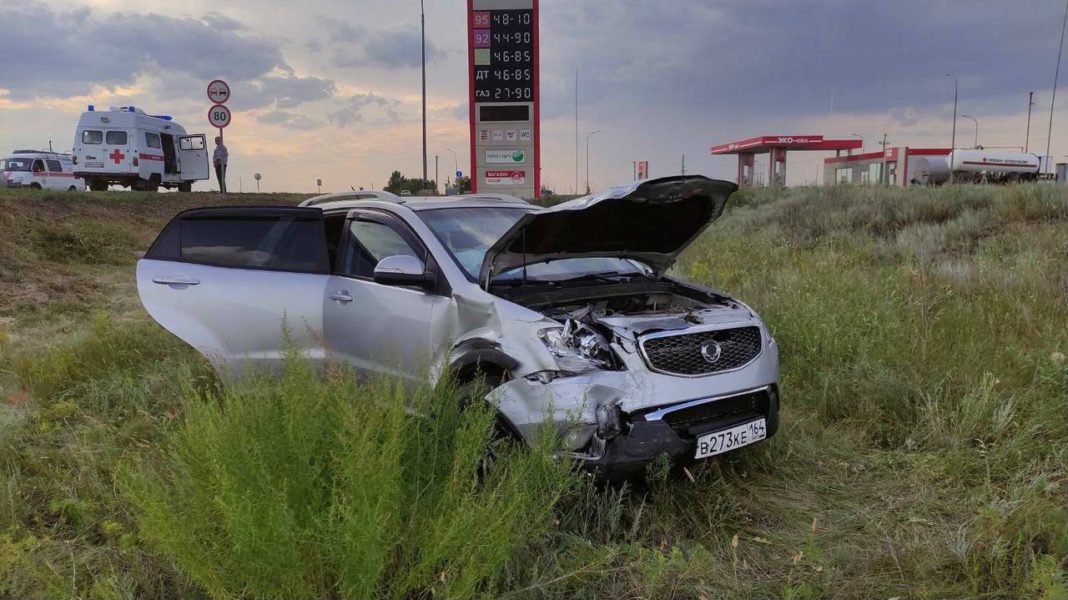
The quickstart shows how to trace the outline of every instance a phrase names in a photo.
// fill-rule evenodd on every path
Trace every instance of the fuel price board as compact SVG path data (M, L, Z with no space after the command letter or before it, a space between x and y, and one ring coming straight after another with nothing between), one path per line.
M540 154L538 46L538 0L468 0L471 123L472 191L496 191L528 198L536 197L540 189ZM507 176L502 176L502 156L519 157L514 163L508 162Z

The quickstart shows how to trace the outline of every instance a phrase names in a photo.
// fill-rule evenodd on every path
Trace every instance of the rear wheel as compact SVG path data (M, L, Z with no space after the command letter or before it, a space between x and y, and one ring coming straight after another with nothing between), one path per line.
M77 191L77 187L72 185L72 186L69 187L67 191L70 192L75 192Z
M100 192L107 191L108 185L105 181L93 180L89 182L89 190L96 192Z
M42 186L38 183L30 183L29 188L32 189L37 190L41 190Z
M160 183L160 179L158 175L153 175L150 179L142 184L144 192L145 191L154 193L159 191Z
M192 188L192 182L183 182L179 183L177 188L179 192L187 193L191 192Z

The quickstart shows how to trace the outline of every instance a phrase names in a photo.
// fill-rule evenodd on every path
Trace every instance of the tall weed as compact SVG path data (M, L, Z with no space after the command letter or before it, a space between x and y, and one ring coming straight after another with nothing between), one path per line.
M349 373L322 379L307 365L290 356L282 381L250 380L221 394L190 401L183 424L175 430L165 451L129 467L122 484L135 508L140 534L215 598L245 595L262 598L409 596L427 594L464 598L493 591L514 554L550 531L555 505L578 480L567 462L554 460L555 438L546 434L529 452L506 451L480 481L479 469L496 414L492 407L477 405L460 412L453 387L423 390L409 399L400 384L383 379L357 385Z

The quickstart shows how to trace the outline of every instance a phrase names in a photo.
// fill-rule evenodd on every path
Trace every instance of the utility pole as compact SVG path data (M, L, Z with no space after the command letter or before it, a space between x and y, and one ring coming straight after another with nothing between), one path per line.
M880 183L887 185L889 185L889 178L887 172L886 154L887 140L887 134L884 132L883 139L880 143L882 147L882 156L880 176Z
M439 193L439 188L438 184L439 178L439 157L436 153L435 158L435 177L434 181L435 187L435 193Z
M1068 1L1066 1L1066 9L1061 36L1052 94L1048 134L1047 138L1046 161L1048 167L1051 160L1051 145L1053 121L1056 94L1058 83L1061 60L1063 53L1063 49L1065 33L1065 29L1068 28Z
M424 0L420 0L421 8L421 40L422 62L422 146L423 176L424 182L428 177L427 147L427 132L426 109L426 67L425 34L425 11Z
M953 120L952 139L951 143L950 164L949 183L951 186L954 182L954 167L952 157L956 146L955 142L958 98L958 81L956 77L950 74L946 74L946 76L954 80L954 101Z
M685 154L683 154L682 157L681 171L681 175L686 175L686 165Z
M1024 153L1027 153L1029 151L1029 147L1030 129L1031 123L1032 107L1036 105L1033 100L1034 93L1032 90L1029 94L1027 125L1025 139Z
M632 181L637 181L637 161L632 161L632 168L633 170Z

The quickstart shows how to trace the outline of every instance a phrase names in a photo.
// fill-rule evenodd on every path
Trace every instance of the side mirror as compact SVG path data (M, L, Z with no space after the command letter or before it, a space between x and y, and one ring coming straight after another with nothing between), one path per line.
M373 275L374 281L379 284L395 286L411 286L427 288L433 283L433 276L425 272L425 266L422 261L411 255L396 255L384 258L376 265Z

